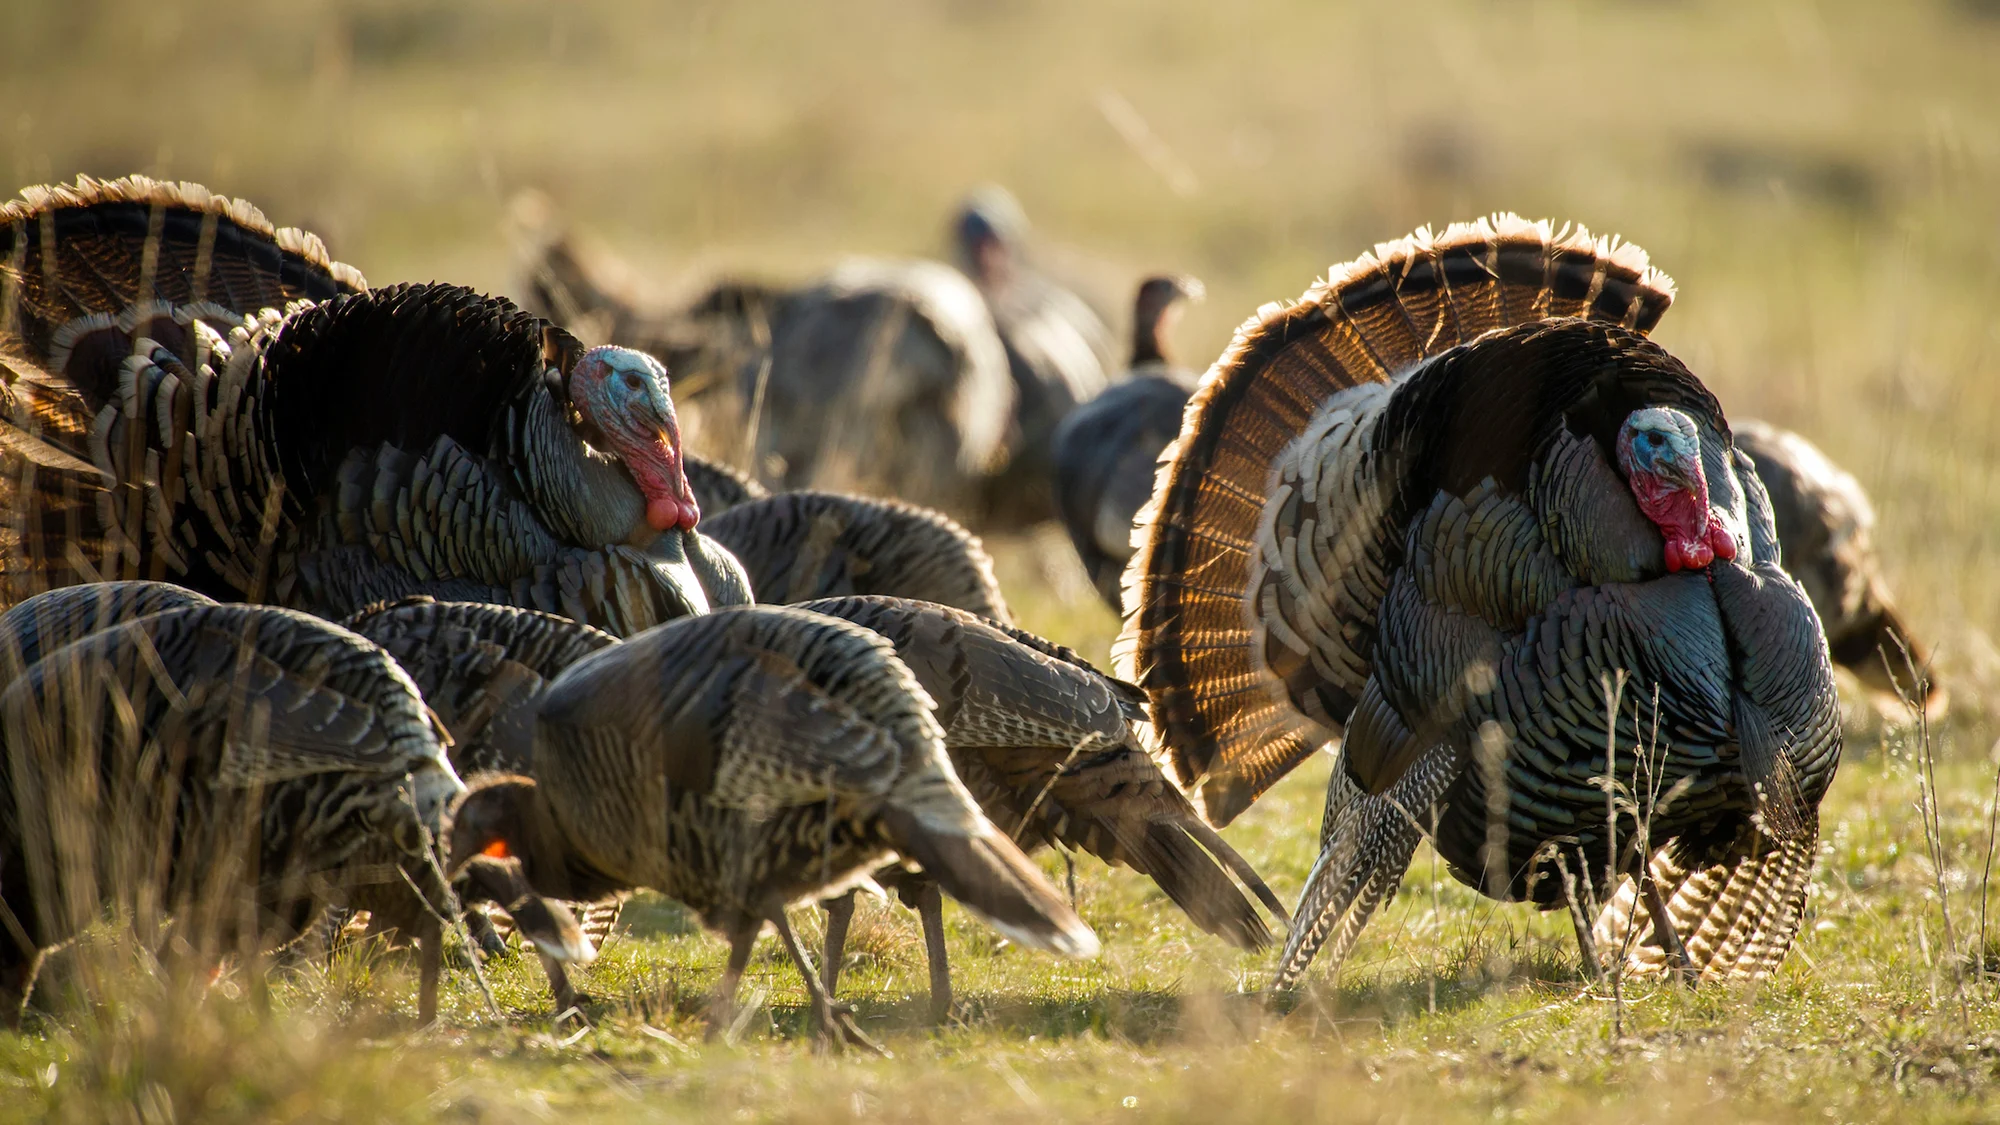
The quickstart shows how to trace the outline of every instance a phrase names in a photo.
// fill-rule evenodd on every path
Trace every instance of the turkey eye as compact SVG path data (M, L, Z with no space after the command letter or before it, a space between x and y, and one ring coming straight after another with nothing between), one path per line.
M628 390L635 392L641 391L643 385L643 381L641 377L635 373L631 372L626 372L623 376L624 383Z

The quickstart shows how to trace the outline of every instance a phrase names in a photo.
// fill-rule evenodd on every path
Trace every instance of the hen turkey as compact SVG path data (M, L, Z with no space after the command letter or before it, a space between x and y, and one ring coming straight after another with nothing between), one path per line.
M1113 338L1103 322L1082 299L1034 267L1028 252L1028 222L1018 203L1005 189L992 185L974 191L962 204L951 226L957 263L984 297L1003 343L1015 390L1014 422L1017 432L1013 453L1002 472L987 484L984 521L1001 527L1020 528L1054 516L1050 491L1054 462L1053 431L1070 411L1103 390L1114 367Z
M451 285L407 285L369 292L357 272L329 260L316 238L273 228L249 204L139 178L31 190L0 209L0 353L6 360L9 597L94 578L169 578L219 598L274 602L340 617L378 600L418 593L535 606L625 633L708 606L706 578L728 569L692 530L700 514L683 473L680 437L663 367L646 355L617 348L583 349L569 334L502 301Z
M454 866L482 853L516 855L537 892L582 901L642 885L683 901L732 943L711 1026L726 1026L738 981L763 926L774 925L809 988L822 1031L866 1043L856 1026L835 1011L785 915L786 904L848 887L895 854L914 860L950 894L1021 944L1073 956L1094 955L1097 939L1004 833L982 814L953 771L927 697L886 640L853 624L789 608L752 606L671 623L578 661L553 682L538 707L533 779L504 774L474 786L453 815L450 850Z
M0 1021L16 1021L44 949L69 939L115 901L139 912L165 909L197 949L231 950L241 938L269 948L298 936L324 903L365 895L394 906L424 940L423 1019L435 1014L440 921L456 909L434 851L447 803L464 789L444 755L444 737L409 680L379 647L315 617L275 607L221 605L159 583L120 583L66 588L20 603L0 619L0 646L25 663L0 694L0 892L11 924L0 932Z
M1322 843L1276 981L1289 987L1329 938L1336 964L1427 834L1458 877L1492 896L1569 907L1587 939L1587 911L1633 875L1652 916L1676 902L1670 945L1713 915L1752 913L1751 940L1686 950L1682 968L1712 975L1765 973L1781 959L1798 924L1817 841L1817 807L1838 763L1840 731L1825 641L1805 594L1780 568L1769 502L1714 398L1681 363L1645 337L1671 302L1671 282L1634 246L1502 215L1377 247L1289 304L1265 306L1202 382L1148 512L1131 569L1123 668L1152 695L1154 719L1176 768L1223 824L1313 750L1342 739L1322 827ZM1657 856L1686 879L1662 885Z
M1146 717L1139 689L1108 678L1067 648L962 610L899 597L863 596L804 602L797 608L853 622L887 638L931 700L953 767L986 814L1028 851L1059 845L1144 873L1201 928L1247 950L1269 944L1269 931L1232 875L1288 925L1289 915L1252 867L1209 826L1140 743ZM895 887L920 913L930 962L933 1016L942 1020L952 1005L938 890L927 874L897 868L878 873L876 881ZM833 993L853 902L852 894L828 903L826 981Z

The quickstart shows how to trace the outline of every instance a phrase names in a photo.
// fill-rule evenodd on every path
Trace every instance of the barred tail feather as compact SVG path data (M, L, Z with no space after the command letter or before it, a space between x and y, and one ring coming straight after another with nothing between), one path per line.
M1667 911L1700 980L1761 979L1775 971L1785 958L1802 922L1807 893L1817 860L1817 833L1814 829L1801 837L1774 844L1753 835L1722 862L1691 871L1681 870L1666 849L1654 858L1651 871L1667 903ZM1606 905L1593 931L1600 950L1627 949L1626 972L1636 975L1657 975L1671 968L1648 913L1641 907L1636 885L1629 879Z
M331 259L318 237L293 228L276 228L252 204L212 193L197 184L156 181L139 175L104 182L84 175L73 184L27 188L17 200L0 205L0 263L5 263L4 309L0 309L0 330L26 346L26 354L42 358L59 329L94 314L114 314L155 300L173 307L208 306L241 316L303 298L319 300L368 288L359 271Z
M1327 952L1329 971L1337 971L1374 912L1394 894L1423 835L1422 820L1458 774L1455 756L1446 746L1428 752L1394 785L1381 795L1366 794L1339 765L1330 779L1321 850L1308 879L1272 987L1277 990L1293 989L1321 950Z

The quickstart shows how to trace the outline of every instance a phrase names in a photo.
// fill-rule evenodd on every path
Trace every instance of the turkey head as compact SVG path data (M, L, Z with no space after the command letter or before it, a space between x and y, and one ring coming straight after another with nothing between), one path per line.
M1634 411L1620 428L1616 446L1618 463L1642 512L1659 527L1664 543L1664 563L1668 572L1704 568L1717 558L1728 560L1736 558L1736 543L1721 519L1711 519L1708 484L1701 463L1699 434L1693 418L1674 408L1652 407Z
M583 439L618 455L645 498L645 523L655 532L693 529L700 519L700 510L685 476L681 433L669 392L667 371L652 355L608 344L590 349L579 358L567 376L567 394L579 416Z

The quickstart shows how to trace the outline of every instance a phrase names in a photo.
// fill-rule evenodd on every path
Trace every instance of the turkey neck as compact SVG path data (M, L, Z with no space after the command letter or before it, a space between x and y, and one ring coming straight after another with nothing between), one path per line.
M1144 309L1135 320L1130 366L1134 368L1149 364L1172 365L1163 343L1162 334L1163 323L1167 316L1167 308L1162 308L1148 315Z
M541 391L528 400L524 420L515 426L519 441L516 456L522 485L537 513L558 537L576 545L596 547L621 543L643 548L659 535L646 521L646 500L620 459L589 447L559 414L552 397Z

